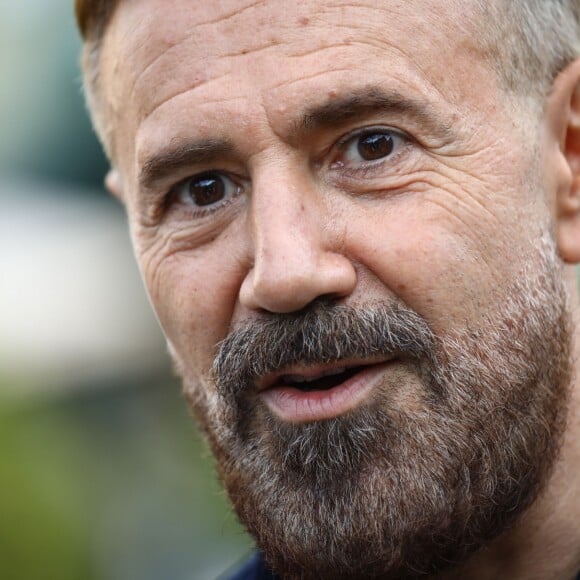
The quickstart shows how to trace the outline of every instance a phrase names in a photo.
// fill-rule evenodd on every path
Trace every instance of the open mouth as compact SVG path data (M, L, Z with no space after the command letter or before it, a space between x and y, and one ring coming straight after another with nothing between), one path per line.
M334 366L326 364L311 366L299 366L265 377L256 385L259 396L269 409L281 420L294 423L302 423L328 419L344 414L362 404L369 398L376 386L380 384L384 375L397 361L395 357L391 357L386 360L368 361L345 361Z
M326 391L335 388L348 380L363 369L363 366L348 367L330 369L314 376L308 376L297 374L289 374L280 376L278 380L271 387L293 387L303 392Z

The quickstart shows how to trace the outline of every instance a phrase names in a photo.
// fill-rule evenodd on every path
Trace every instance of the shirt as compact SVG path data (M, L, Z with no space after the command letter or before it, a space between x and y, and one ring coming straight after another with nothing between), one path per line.
M246 562L231 575L223 578L223 580L281 580L281 578L268 569L262 559L260 552L255 552Z
M234 574L228 577L224 578L224 580L283 580L277 575L268 569L267 569L258 551L250 557ZM580 572L577 573L576 580L580 580Z

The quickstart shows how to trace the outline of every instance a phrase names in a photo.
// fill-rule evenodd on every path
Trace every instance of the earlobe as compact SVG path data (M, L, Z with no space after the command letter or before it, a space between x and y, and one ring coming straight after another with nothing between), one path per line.
M574 180L568 193L559 203L559 213L557 217L557 243L560 256L564 262L571 264L580 264L580 184L577 176Z
M558 148L549 169L552 174L556 184L555 214L557 242L560 255L565 262L572 264L580 263L580 59L567 67L556 79L548 105L547 113L551 128L551 137Z
M122 184L122 180L119 171L113 168L107 173L105 180L105 185L109 192L121 201L124 202L124 192Z

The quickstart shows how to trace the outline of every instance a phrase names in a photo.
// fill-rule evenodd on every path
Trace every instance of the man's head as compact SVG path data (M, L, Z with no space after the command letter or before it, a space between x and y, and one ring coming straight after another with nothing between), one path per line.
M570 389L572 330L568 265L580 260L578 166L580 150L576 88L580 74L575 45L577 4L549 2L470 2L430 0L342 0L192 2L188 0L120 0L116 3L77 4L91 59L85 60L96 118L114 165L108 184L126 204L136 252L146 285L193 407L217 457L220 474L240 516L274 567L287 575L328 578L409 577L436 572L458 562L511 527L548 484L560 444Z

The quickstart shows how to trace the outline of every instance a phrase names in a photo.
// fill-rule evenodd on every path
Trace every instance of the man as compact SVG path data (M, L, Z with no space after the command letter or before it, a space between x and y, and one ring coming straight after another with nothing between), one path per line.
M580 569L580 391L576 381L578 308L574 268L580 257L580 3L575 0L260 0L78 0L77 13L85 40L84 69L92 117L112 163L107 187L126 204L136 254L150 296L189 399L215 454L219 473L238 514L262 552L244 570L245 577L322 578L573 579Z

